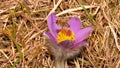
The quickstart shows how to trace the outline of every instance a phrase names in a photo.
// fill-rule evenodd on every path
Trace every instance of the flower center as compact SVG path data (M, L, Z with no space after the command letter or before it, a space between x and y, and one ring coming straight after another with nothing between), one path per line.
M58 43L62 42L66 40L74 41L75 40L74 33L75 32L73 32L69 29L62 29L58 32L58 36L57 39Z

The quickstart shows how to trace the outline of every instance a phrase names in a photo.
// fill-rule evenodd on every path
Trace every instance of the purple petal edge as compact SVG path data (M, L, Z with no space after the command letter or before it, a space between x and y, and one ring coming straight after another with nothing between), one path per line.
M92 27L86 27L86 28L79 30L79 32L75 34L75 39L76 37L75 43L78 43L82 41L86 38L87 38L89 33L94 30L93 29Z
M48 17L47 21L48 27L50 31L50 32L55 39L57 38L57 29L59 29L61 27L57 25L56 22L58 18L57 17L56 15L55 17L55 13L51 13Z
M74 43L74 45L70 48L76 48L78 46L88 46L90 44L88 42L84 41L78 43Z
M57 43L57 42L54 37L53 37L51 33L47 32L45 32L44 35L46 36L55 43Z
M82 26L82 24L79 18L75 17L71 18L68 22L69 26L70 24L70 29L75 33L77 33L80 29Z

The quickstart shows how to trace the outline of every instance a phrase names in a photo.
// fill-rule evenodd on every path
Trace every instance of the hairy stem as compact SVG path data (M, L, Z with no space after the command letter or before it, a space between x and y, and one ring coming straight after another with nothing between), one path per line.
M55 68L65 68L65 61L63 60L55 60Z

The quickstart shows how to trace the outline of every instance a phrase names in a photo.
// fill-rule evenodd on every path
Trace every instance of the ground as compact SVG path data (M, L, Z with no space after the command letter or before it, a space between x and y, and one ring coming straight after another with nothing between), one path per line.
M48 30L47 22L47 18L50 13L54 12L58 17L59 18L58 23L64 22L65 25L69 19L74 16L76 16L80 18L84 28L85 27L90 26L94 28L94 30L89 36L89 37L85 40L89 42L89 46L83 52L81 56L81 54L70 60L69 59L67 65L66 63L66 68L120 68L120 1L118 0L0 0L0 68L49 68L53 68L54 66L54 60L45 45L46 41L43 35L44 32Z

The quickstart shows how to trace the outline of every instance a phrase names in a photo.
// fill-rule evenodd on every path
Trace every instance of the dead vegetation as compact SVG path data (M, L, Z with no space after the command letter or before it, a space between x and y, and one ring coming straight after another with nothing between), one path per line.
M54 11L60 20L57 22L64 20L67 22L68 19L74 16L79 16L84 26L92 26L94 29L93 33L91 33L89 37L86 39L90 44L85 51L81 57L81 55L71 60L68 60L68 63L66 64L66 68L119 68L120 66L120 1L118 0L0 0L0 68L28 68L53 68L54 66L53 64L54 62L50 54L46 48L45 46L45 42L46 42L43 36L43 32L47 30L48 30L46 23L47 16Z

